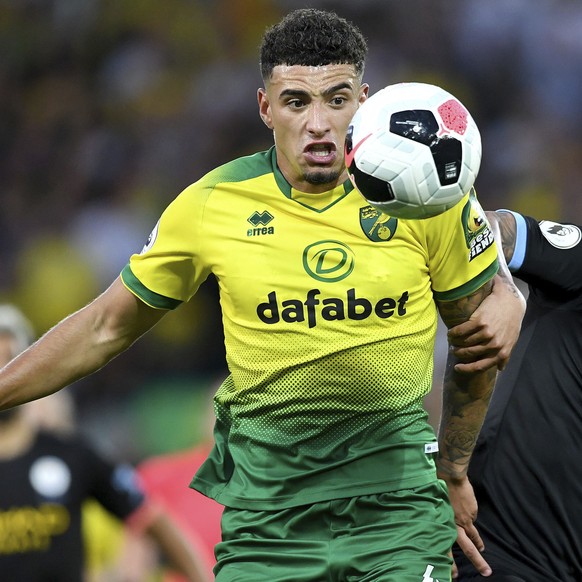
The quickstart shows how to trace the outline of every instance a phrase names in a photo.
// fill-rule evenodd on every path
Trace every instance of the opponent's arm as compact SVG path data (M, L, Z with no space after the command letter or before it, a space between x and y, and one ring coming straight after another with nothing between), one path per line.
M516 225L514 216L508 212L495 212L487 211L487 216L498 247L499 272L494 281L493 292L479 307L467 321L451 328L448 332L448 340L455 354L460 361L456 366L457 371L468 373L482 370L495 365L500 371L505 368L519 335L526 305L524 297L515 284L507 265L513 255L516 237Z
M138 338L159 321L166 312L149 307L125 288L121 280L117 278L107 290L85 307L64 319L45 334L35 343L0 370L0 410L48 395L96 371L126 349Z
M174 569L175 569L186 577L189 582L210 582L211 578L207 575L203 562L187 539L178 528L174 521L161 511L149 525L145 531L157 544Z
M454 510L458 534L458 544L480 573L487 576L491 570L481 555L484 545L474 524L477 513L477 504L472 487L467 477L469 461L486 414L496 377L497 369L491 366L482 371L473 371L469 373L460 373L454 368L459 360L450 348L448 355L443 388L443 404L438 436L439 444L439 453L437 461L438 476L446 482L449 490L449 496ZM494 283L489 282L472 295L455 301L437 303L442 319L448 328L468 320L491 292Z

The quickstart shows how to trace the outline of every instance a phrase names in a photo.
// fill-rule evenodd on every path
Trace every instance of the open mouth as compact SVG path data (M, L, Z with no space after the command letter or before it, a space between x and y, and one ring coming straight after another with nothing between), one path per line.
M305 154L307 158L316 163L328 163L336 159L336 146L332 143L316 143L308 146L305 150Z

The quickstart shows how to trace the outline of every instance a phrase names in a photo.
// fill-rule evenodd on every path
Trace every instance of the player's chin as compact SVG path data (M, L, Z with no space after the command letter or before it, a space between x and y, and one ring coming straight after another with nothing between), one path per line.
M313 185L318 185L333 184L337 182L341 175L341 171L339 169L325 168L313 168L305 172L304 177L306 182Z

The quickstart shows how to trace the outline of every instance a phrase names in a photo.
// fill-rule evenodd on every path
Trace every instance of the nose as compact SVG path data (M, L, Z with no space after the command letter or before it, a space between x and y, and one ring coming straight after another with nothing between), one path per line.
M307 129L311 134L319 136L323 135L330 130L329 117L323 104L316 103L312 103L309 109L307 121Z

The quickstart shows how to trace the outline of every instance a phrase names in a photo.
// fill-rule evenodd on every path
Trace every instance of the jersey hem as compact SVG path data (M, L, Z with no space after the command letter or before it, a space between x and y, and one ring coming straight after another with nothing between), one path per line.
M350 498L415 488L439 481L435 471L431 470L405 479L401 479L397 483L384 481L366 484L357 484L348 488L342 487L336 490L332 487L328 487L324 490L312 492L305 496L300 495L273 497L266 499L249 499L222 492L215 492L216 484L211 483L195 477L190 484L189 487L214 500L224 506L237 509L268 510L283 509L339 499Z

